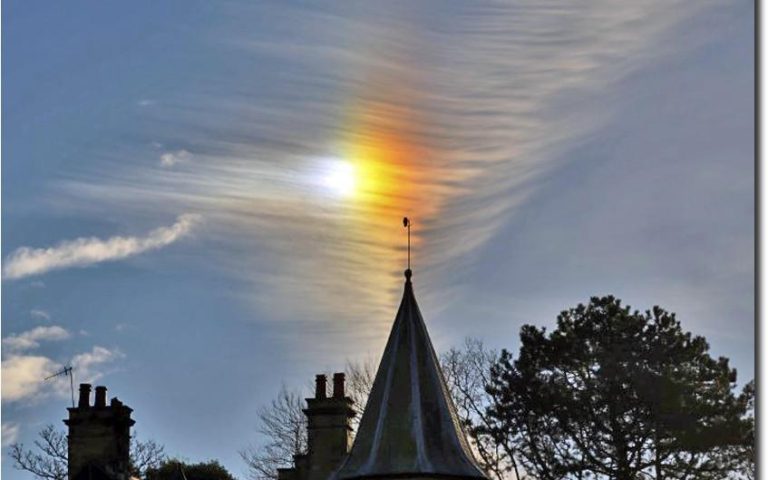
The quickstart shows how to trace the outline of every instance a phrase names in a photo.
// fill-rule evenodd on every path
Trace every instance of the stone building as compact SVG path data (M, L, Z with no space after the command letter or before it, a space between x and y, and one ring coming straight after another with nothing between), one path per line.
M308 450L306 454L295 456L295 468L279 469L279 480L350 480L398 478L447 479L486 479L485 475L475 460L460 424L436 355L414 295L410 269L405 272L406 280L402 299L386 346L353 444L350 449L350 420L353 416L352 401L344 395L343 374L334 374L334 396L326 398L325 376L317 376L315 397L307 399L308 435Z
M130 427L135 423L131 416L132 410L114 397L107 405L107 388L103 386L96 386L94 404L90 405L91 384L81 384L79 390L79 399L77 407L68 409L70 417L63 422L68 426L68 479L73 480L125 480L129 479L130 457Z

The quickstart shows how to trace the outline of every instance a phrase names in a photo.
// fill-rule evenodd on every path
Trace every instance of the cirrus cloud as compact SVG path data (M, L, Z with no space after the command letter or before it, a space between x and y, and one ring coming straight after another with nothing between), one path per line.
M143 237L130 237L116 236L104 240L93 237L81 238L63 242L54 247L41 248L19 247L6 258L2 276L7 279L16 279L39 274L52 270L74 267L82 267L97 263L122 259L145 252L162 248L187 235L200 219L199 215L185 214L178 217L176 222L170 226L154 229Z

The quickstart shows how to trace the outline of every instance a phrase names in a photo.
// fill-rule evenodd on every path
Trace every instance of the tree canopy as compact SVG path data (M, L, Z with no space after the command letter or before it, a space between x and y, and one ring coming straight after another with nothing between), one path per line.
M520 330L521 348L516 360L505 350L492 369L487 391L493 398L487 414L493 419L488 430L502 446L515 445L513 453L530 476L543 480L602 478L633 480L641 478L670 479L719 479L741 475L750 476L753 462L749 456L754 439L751 411L753 389L750 383L740 395L736 393L736 372L725 358L711 358L706 340L683 330L675 315L657 307L643 313L631 310L614 297L606 296L563 312L558 316L556 329L550 333L543 328L527 325Z
M216 460L211 460L206 462L192 463L186 463L177 459L171 459L165 461L157 467L148 469L146 473L146 480L236 480L232 474Z

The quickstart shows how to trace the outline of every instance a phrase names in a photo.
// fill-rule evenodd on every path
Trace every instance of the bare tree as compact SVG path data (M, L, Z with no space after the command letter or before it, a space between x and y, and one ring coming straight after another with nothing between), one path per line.
M470 338L466 338L462 349L452 348L441 356L442 369L460 419L469 437L471 445L483 468L490 477L499 480L506 479L511 471L516 479L521 479L515 458L509 453L514 449L504 448L487 432L490 425L486 410L491 404L491 399L485 389L490 377L491 367L498 358L498 352L486 349L481 340Z
M146 478L148 470L156 469L167 459L164 451L164 446L160 445L153 440L149 440L142 442L137 440L136 436L131 437L130 459L132 474L141 478Z
M347 384L346 393L354 402L353 407L357 415L352 419L351 424L354 436L356 434L360 419L367 403L368 397L374 382L377 366L375 360L370 357L364 361L358 362L347 361L346 366Z
M15 443L10 446L9 456L13 460L15 469L29 472L39 479L44 480L67 480L68 448L66 435L49 423L38 433L38 437L34 442L36 449L25 449L23 444ZM151 440L142 443L132 436L131 441L131 468L134 475L144 478L148 468L156 468L165 458L164 447Z
M299 391L290 391L283 387L276 398L267 406L261 408L258 413L259 424L257 430L263 440L260 444L249 446L240 452L241 457L247 465L249 476L254 479L277 479L277 468L290 467L294 456L306 451L307 443L307 419L303 412L304 405L303 397Z
M54 480L66 480L67 476L68 448L66 436L61 432L56 430L54 426L49 424L38 433L39 438L34 441L37 451L25 450L23 444L15 443L11 445L9 455L14 463L14 468L29 472L39 479Z

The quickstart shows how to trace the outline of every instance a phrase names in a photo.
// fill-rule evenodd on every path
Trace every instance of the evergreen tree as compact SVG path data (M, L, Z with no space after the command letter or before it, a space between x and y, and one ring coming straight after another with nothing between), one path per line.
M147 471L146 480L236 480L233 475L217 461L214 460L192 464L183 462L177 459L172 459L164 462L158 467Z
M750 415L753 388L750 383L740 395L736 395L736 372L725 358L712 359L706 339L683 331L675 316L657 307L644 313L632 312L617 299L608 296L563 312L558 316L556 329L548 335L545 329L527 325L521 329L521 347L517 361L505 350L493 368L487 391L494 398L488 412L493 421L489 431L501 445L515 445L526 473L542 480L602 478L621 480L646 479L720 479L749 474L754 465L750 451L754 441L753 420Z

